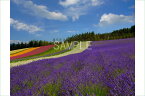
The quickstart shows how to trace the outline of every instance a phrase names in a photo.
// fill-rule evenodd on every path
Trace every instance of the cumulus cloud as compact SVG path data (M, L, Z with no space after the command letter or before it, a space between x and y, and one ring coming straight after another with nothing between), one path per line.
M59 4L63 6L68 6L76 4L80 1L78 0L66 0L64 1L60 1Z
M102 26L113 24L124 23L134 23L135 20L133 19L135 19L134 16L133 16L119 15L110 13L108 14L104 14L102 15L100 20L99 25Z
M26 10L27 8L28 13L30 13L32 15L38 16L43 18L53 20L57 20L64 21L68 19L67 16L60 12L49 11L47 7L47 6L42 5L38 5L29 0L28 1L24 0L12 0L13 2L24 7Z
M77 18L78 20L80 16L85 15L88 13L90 8L104 4L103 3L103 1L101 0L62 0L64 1L60 0L59 4L65 8L65 10L64 11L67 16L72 18L73 21L77 20Z
M11 26L17 30L21 30L26 31L32 34L36 33L34 32L42 31L42 29L38 27L33 25L29 25L21 22L12 18L10 20Z

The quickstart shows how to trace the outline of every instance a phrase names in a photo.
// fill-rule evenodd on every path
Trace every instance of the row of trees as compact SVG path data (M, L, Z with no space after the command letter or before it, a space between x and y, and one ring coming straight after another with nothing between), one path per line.
M107 40L119 39L128 38L135 37L135 26L131 26L130 28L125 28L118 30L116 30L110 33L95 34L94 32L89 32L81 34L77 34L71 37L69 37L64 41L70 41L68 42L73 41L92 41Z
M10 49L13 50L25 48L34 47L44 46L54 44L51 42L39 40L30 40L32 41L27 42L29 43L23 42L17 44L13 43L10 45Z

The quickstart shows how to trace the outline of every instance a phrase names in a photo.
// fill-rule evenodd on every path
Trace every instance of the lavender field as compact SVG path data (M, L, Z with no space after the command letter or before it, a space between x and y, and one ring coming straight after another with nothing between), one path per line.
M57 58L47 59L38 60L31 63L11 68L11 96L134 96L135 94L135 40L134 38L130 38L128 39L111 40L101 41L93 41L89 47L89 48L84 51L80 53L70 55Z

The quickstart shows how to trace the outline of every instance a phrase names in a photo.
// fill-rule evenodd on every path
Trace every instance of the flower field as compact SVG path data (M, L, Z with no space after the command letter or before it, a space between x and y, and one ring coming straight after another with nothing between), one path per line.
M23 58L12 60L11 61L11 67L23 65L29 63L40 60L44 59L57 58L65 56L72 54L74 54L82 52L87 49L90 44L90 42L81 42L81 44L78 44L74 46L71 47L73 48L66 47L68 48L60 48L60 50L56 50L52 48L52 51L51 49L46 51L42 53L31 56L25 57L27 58ZM80 50L80 45L82 47Z
M21 49L10 51L10 55L15 54L22 51L29 49L30 48L25 48Z
M18 58L27 57L27 56L31 56L31 55L39 54L39 53L45 52L47 50L55 46L54 45L48 45L48 46L36 47L36 48L33 48L33 49L31 48L27 50L24 50L28 52L24 52L23 50L22 52L12 55L11 58L9 59L14 60L14 59L18 59ZM35 49L33 50L33 49ZM31 49L32 49L32 50Z
M135 41L134 37L129 39L110 40L102 41L95 41L91 42L91 44L88 49L87 49L82 52L74 54L62 56L58 58L41 59L24 65L12 67L11 70L11 96L135 96L135 45ZM76 50L77 51L80 49Z
M25 50L25 49L19 52L15 53L9 56L12 57L18 56L29 52L30 52L39 48L40 47L36 47L32 48L29 48Z

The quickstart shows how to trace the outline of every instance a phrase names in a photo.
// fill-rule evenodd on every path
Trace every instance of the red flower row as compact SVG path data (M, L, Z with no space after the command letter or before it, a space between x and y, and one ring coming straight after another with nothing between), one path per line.
M12 60L25 57L35 55L46 51L55 46L53 45L50 45L46 46L42 46L39 48L27 53L16 56L11 57L10 59Z

